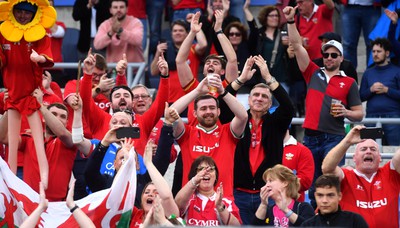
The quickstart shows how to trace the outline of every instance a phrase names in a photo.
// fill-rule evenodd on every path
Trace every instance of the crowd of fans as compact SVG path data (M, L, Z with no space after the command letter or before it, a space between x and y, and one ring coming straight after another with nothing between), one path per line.
M21 227L35 226L41 214L46 210L48 202L65 201L78 224L84 227L93 226L90 219L74 202L92 193L111 187L115 177L134 147L137 172L136 195L130 227L189 225L194 226L246 225L275 226L399 227L400 150L396 151L391 160L381 167L381 149L374 138L363 139L360 134L367 128L359 123L346 133L343 121L362 122L364 116L376 118L400 118L400 68L395 64L400 49L396 34L398 15L394 10L384 9L397 2L382 1L383 6L369 0L339 2L331 0L316 2L312 0L280 1L275 5L261 6L257 18L250 11L251 0L173 0L165 7L166 0L76 0L73 9L73 19L80 22L80 32L76 50L83 61L80 78L59 84L51 80L66 73L61 69L47 68L62 60L61 42L66 29L62 22L55 22L43 38L32 41L20 40L29 48L10 41L12 37L1 35L2 49L0 56L5 90L0 95L0 129L1 157L8 162L12 171L40 195L40 204L29 216ZM146 78L158 78L157 93L153 96L145 85L127 86L127 64L133 62L147 62ZM13 6L12 11L16 21L23 25L31 23L39 10L35 1L23 1ZM357 74L357 44L361 29L373 63L360 78ZM400 146L400 124L383 124L384 145ZM21 89L17 61L19 56L34 69L25 78L34 82ZM303 144L289 133L293 117L304 117L304 137ZM387 35L371 40L367 37L379 20L387 20ZM164 7L170 9L170 37L161 37L162 12ZM354 167L343 167L346 151L355 144ZM171 163L176 161L174 179L171 188L163 177ZM333 20L342 17L342 35L333 32ZM236 94L247 94L249 111L236 98ZM115 69L109 70L106 63L117 63ZM340 16L334 16L335 9L341 10ZM366 100L366 110L361 104ZM306 200L305 191L311 200Z

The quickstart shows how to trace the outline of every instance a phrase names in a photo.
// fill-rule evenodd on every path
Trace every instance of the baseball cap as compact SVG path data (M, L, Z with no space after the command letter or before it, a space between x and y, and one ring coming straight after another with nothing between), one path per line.
M37 5L29 3L30 2L24 1L22 2L21 2L13 6L15 7L12 8L16 9L28 11L34 13L36 13L37 9Z
M318 37L318 39L322 40L323 39L331 40L335 40L341 43L342 41L341 36L339 34L332 32L327 32L323 34Z
M335 40L331 40L329 41L325 44L321 48L324 53L329 47L334 47L339 50L340 54L343 55L343 49L342 44Z

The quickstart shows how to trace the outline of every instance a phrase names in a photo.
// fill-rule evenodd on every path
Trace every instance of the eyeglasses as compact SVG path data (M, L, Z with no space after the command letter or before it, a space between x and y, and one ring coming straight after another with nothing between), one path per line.
M232 32L227 35L232 36L241 37L242 34L240 33Z
M106 72L102 73L92 73L92 76L96 78L97 77L102 77Z
M336 59L337 57L342 56L340 54L336 53L322 53L324 59L325 57L325 59L328 58L330 55L332 59Z
M272 15L268 15L268 17L276 17L276 18L280 16L277 14L270 14Z
M216 167L215 169L215 166L210 166L212 167L208 166L200 166L196 168L197 170L197 172L199 172L203 170L204 169L209 168L210 173L211 172L215 171Z
M145 99L149 98L150 96L151 95L143 94L139 94L141 95L136 94L133 96L133 100L138 100L140 98L144 100Z

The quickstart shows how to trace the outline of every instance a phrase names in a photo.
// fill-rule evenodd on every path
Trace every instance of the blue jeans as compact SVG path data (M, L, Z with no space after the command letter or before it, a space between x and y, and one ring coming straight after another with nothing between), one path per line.
M342 16L343 45L344 53L344 57L352 62L356 69L357 67L357 48L360 34L362 29L366 47L367 59L367 63L370 51L371 53L370 41L368 37L370 33L374 28L380 16L381 12L381 7L366 6L362 6L348 5L343 7Z
M156 50L158 42L161 37L161 33L162 17L164 8L166 1L167 0L152 0L150 1L146 1L146 10L148 18L149 28L150 33L149 36L149 59L150 61L150 56L153 56ZM148 62L151 63L151 61Z
M382 127L384 134L383 138L384 138L385 145L395 146L399 146L400 144L400 124L383 124ZM398 114L387 114L375 115L371 115L367 114L366 117L375 118L400 118L400 115ZM367 125L367 126L371 126L371 125ZM376 125L372 125L374 127Z
M171 23L177 20L182 20L186 21L186 18L187 14L191 13L195 14L197 12L201 12L203 11L199 8L186 8L188 9L184 9L174 10L172 18Z
M240 214L243 225L250 225L253 218L261 202L260 195L260 193L249 193L235 189L234 188L234 193L235 203L236 205L239 209Z
M314 193L315 192L314 183L317 178L322 175L322 170L321 168L323 160L329 151L338 144L345 136L325 133L317 136L311 136L305 135L303 140L303 144L310 149L313 155L315 168L313 183L309 190L309 196L311 205L316 208ZM345 156L339 165L343 165L345 161Z
M142 45L143 53L146 49L147 43L147 19L138 19L142 22L143 26L143 36Z

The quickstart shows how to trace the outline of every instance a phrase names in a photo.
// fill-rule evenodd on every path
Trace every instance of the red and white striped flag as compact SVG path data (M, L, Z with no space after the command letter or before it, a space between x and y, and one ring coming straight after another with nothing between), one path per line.
M136 191L136 166L135 157L131 151L128 161L121 168L112 185L111 188L94 193L80 200L75 202L90 218L97 227L129 227ZM38 193L33 190L25 183L13 174L4 160L0 159L0 175L1 179L0 186L0 227L19 227L31 212L37 207L40 198ZM65 202L50 202L46 211L42 213L38 226L41 227L78 227L78 225L67 207Z

